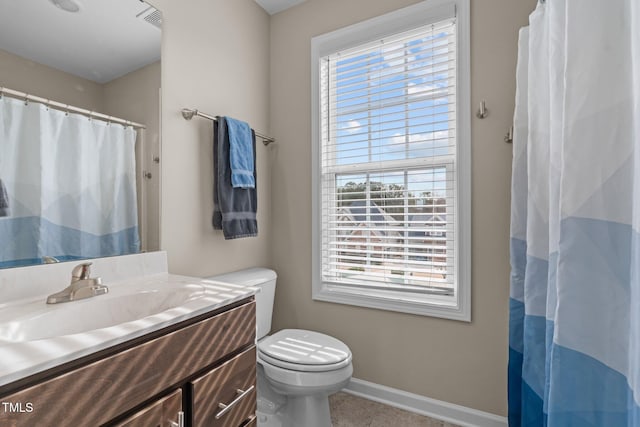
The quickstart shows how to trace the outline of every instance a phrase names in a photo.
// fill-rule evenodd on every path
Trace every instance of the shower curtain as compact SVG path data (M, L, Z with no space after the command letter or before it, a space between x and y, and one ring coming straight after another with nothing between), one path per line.
M126 254L138 252L140 248L136 194L135 145L136 133L134 129L48 108L42 104L23 101L4 96L0 100L0 178L6 189L9 216L0 217L0 268L40 263L43 256L51 256L64 260Z
M548 0L531 14L529 27L520 31L514 140L512 195L509 378L509 426L640 426L640 3L636 0Z

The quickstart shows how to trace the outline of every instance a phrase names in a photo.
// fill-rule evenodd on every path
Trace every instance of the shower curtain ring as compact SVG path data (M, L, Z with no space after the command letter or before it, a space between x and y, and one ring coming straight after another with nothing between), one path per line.
M69 105L67 104L65 108L65 116L68 116L69 114Z

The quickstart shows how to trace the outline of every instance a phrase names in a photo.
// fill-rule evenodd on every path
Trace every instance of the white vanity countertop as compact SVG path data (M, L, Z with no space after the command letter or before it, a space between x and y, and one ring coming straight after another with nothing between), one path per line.
M46 305L46 294L0 305L0 387L23 378L172 325L223 307L254 295L259 289L209 280L162 273L103 283L109 287L109 293L87 299L52 305ZM142 311L164 310L138 319L119 304L130 300L131 288L135 290L134 297L139 299L142 305L146 300L140 296L150 289L162 297L152 300L158 307L144 307ZM12 330L22 330L26 324L39 316L42 325L42 319L58 319L56 309L62 316L61 323L44 321L46 331L31 331L35 339L24 340L19 337L20 333ZM113 326L94 329L90 326L92 321ZM194 295L186 295L184 289L197 289ZM182 295L179 305L175 306L176 295ZM122 316L133 320L117 323ZM57 333L57 328L67 332L64 336ZM26 311L28 320L21 319ZM163 304L172 307L165 310Z

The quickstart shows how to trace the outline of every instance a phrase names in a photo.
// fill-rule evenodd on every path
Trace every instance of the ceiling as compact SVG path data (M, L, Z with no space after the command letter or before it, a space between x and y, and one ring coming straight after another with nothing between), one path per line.
M154 11L149 5L139 0L110 0L106 1L86 0L74 0L80 7L80 11L76 13L67 12L58 8L48 0L0 0L0 49L10 52L30 60L100 83L105 83L160 59L161 32L159 28L146 21L145 16ZM146 11L143 15L135 17Z
M307 0L255 0L261 7L271 15L275 14L298 4L302 3Z

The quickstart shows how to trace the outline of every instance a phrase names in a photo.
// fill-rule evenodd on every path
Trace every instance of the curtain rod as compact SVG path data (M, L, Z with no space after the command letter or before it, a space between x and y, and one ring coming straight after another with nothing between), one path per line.
M216 117L203 113L196 109L195 110L191 109L186 109L182 109L182 116L187 120L191 120L194 116L198 116L204 118L214 121L218 121ZM259 132L255 131L255 135L263 140L263 145L267 146L276 140L272 137L267 136Z
M61 111L78 113L87 116L92 119L94 118L109 122L121 124L125 126L130 126L137 128L146 129L145 125L116 117L73 106L37 96L4 87L0 87L0 98L4 95L23 99L27 102L31 101L43 104L47 106Z

